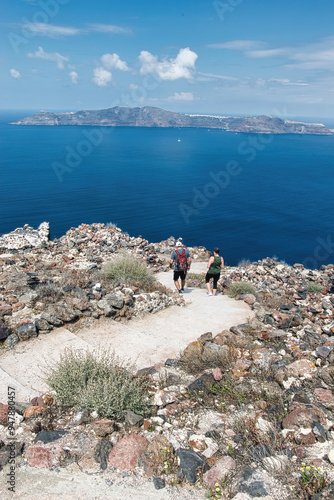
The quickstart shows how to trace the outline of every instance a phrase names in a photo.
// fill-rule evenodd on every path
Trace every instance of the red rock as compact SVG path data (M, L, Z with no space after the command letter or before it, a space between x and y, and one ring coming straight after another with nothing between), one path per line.
M236 469L236 463L233 458L228 456L224 456L219 459L213 467L203 475L203 479L208 486L214 489L216 483L220 484L219 481L226 475Z
M310 461L310 464L315 466L316 467L320 467L324 465L323 462L324 461L320 458L315 458Z
M261 331L256 334L256 337L261 340L268 340L269 338L269 332L267 331Z
M24 309L25 305L25 304L21 302L18 302L12 306L12 311L14 312Z
M333 399L333 394L331 390L328 390L320 388L316 388L314 392L315 395L319 401L331 402Z
M218 367L216 368L212 371L212 375L214 379L214 380L218 381L222 380L223 376L221 369Z
M53 465L52 454L51 450L45 447L41 446L30 446L25 453L25 457L27 460L29 465L33 467L42 468L49 468Z
M297 456L298 459L302 459L306 457L306 449L304 447L300 446L297 447L293 449L293 453Z
M313 426L313 422L319 422L324 425L326 421L325 416L322 410L313 406L312 408L306 407L300 407L295 409L288 415L282 420L282 427L285 429L299 429L300 427L309 428Z
M234 377L236 377L236 378L245 376L245 374L248 370L252 364L252 362L244 358L240 358L235 364L232 371Z
M115 424L114 420L104 419L100 420L93 423L93 429L96 435L102 437L104 437L114 432L115 428Z
M42 396L38 396L40 397L34 397L31 401L31 405L35 407L37 406L40 407L45 407L44 397Z
M0 316L9 315L13 314L12 313L12 308L11 306L4 303L3 302L0 306Z
M312 431L306 433L301 431L297 433L296 433L294 437L297 444L299 444L305 446L309 446L315 443L316 441L315 435L314 435Z
M50 443L46 445L35 445L31 446L27 449L25 453L25 457L29 465L33 467L42 468L49 468L58 465L60 460L65 457L65 452L60 444Z
M278 322L282 319L280 313L278 311L275 310L271 313L273 318L276 322Z
M310 361L307 359L301 359L299 360L294 362L290 364L287 368L290 374L293 375L297 375L303 377L308 376L306 377L311 378L312 376L317 370L316 366Z
M243 297L244 302L248 304L249 305L253 305L256 301L256 297L252 294L245 294Z
M62 255L62 259L67 263L69 263L72 259L66 255Z
M129 434L131 435L126 435L119 441L117 443L110 452L109 457L109 461L110 465L116 468L129 471L135 468L140 457L147 447L148 443L147 439L141 436L134 434Z
M6 405L2 403L0 403L0 425L2 425L6 426L8 423L8 405Z
M23 415L24 419L27 419L33 416L35 416L43 412L44 408L40 406L30 406L25 410Z

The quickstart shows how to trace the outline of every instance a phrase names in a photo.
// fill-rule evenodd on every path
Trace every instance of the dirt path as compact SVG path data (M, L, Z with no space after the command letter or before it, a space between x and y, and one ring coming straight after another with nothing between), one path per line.
M215 335L224 329L244 322L253 315L249 307L241 301L236 301L225 296L207 297L204 289L187 288L184 295L185 306L174 306L151 315L125 323L120 323L107 319L99 320L91 327L82 329L74 333L65 328L59 328L46 335L42 335L27 342L20 343L12 350L4 353L0 358L0 401L6 402L8 384L16 388L16 401L24 401L48 390L43 378L43 372L47 364L57 359L66 347L82 350L110 346L116 354L133 362L138 369L179 356L180 352L191 342L204 333L210 331ZM159 273L158 278L164 285L174 288L172 273ZM205 263L194 263L192 272L198 272L205 270Z
M48 390L43 379L43 372L47 363L57 360L67 346L80 350L93 349L99 346L110 346L118 355L132 360L138 368L146 367L158 362L163 362L169 357L177 357L187 344L199 337L203 333L210 331L215 335L224 329L244 322L254 314L245 303L232 300L225 296L207 297L204 290L188 288L184 294L185 306L174 306L154 314L125 323L119 323L106 319L96 322L92 327L83 329L73 333L65 328L59 328L46 335L42 335L28 342L19 343L13 350L3 353L0 358L0 402L7 402L7 386L15 387L17 401L26 401ZM0 476L0 497L6 499L30 499L57 500L60 496L65 499L118 500L125 498L132 500L140 500L144 498L155 500L205 500L205 490L189 486L156 490L149 479L132 475L125 477L121 474L108 470L101 476L86 476L74 464L67 468L56 471L32 468L25 464L17 470L16 493L8 492L6 481L7 465ZM159 274L158 279L165 285L174 288L171 272ZM193 267L193 272L200 272L205 270L204 264L196 263Z

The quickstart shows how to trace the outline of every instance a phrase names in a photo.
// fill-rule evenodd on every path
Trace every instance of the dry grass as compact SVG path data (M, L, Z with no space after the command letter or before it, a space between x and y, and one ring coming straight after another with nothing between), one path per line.
M45 379L47 383L55 393L56 401L64 406L78 408L86 408L91 411L97 411L100 417L122 419L124 410L131 410L136 413L143 415L147 413L149 408L149 401L146 390L147 379L143 377L134 377L131 365L121 360L114 353L107 349L102 349L96 352L65 350L58 362L48 368Z

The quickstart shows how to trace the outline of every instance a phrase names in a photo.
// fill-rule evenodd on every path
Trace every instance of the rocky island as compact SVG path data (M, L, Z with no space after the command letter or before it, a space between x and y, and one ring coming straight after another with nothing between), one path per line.
M88 110L73 112L50 112L42 111L11 124L16 125L45 125L50 126L63 125L131 127L192 128L208 128L219 129L230 132L273 134L300 134L333 135L334 131L319 123L306 123L288 120L268 115L245 117L235 117L177 113L150 106L130 108L117 106L112 108L100 110Z

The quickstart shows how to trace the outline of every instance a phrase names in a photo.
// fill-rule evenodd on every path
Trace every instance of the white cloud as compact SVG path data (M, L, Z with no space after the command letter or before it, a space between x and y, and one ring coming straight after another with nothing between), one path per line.
M28 57L33 58L37 58L54 62L56 62L59 69L64 69L64 63L70 60L66 57L58 53L46 53L43 49L42 47L38 47L38 50L34 53L28 53Z
M228 81L237 81L238 79L239 78L221 75L212 73L205 73L199 72L198 75L199 75L197 78L198 81L211 81L216 79Z
M256 50L247 51L246 54L248 57L255 58L263 58L279 56L288 54L288 49L284 48L280 48L276 49L272 49Z
M46 36L52 38L57 38L63 36L72 36L80 34L81 30L77 28L73 27L66 27L48 24L46 23L27 23L23 25L22 24L22 28L30 34L28 35L41 36Z
M266 45L265 43L261 41L247 40L233 40L227 42L212 44L208 44L209 49L210 48L221 49L225 49L245 51L258 49L262 48Z
M73 84L77 84L78 82L78 73L74 71L71 71L69 74L71 80Z
M104 68L103 67L99 67L94 69L94 75L93 82L98 86L102 87L107 86L107 85L112 79L112 73Z
M292 81L288 79L280 79L272 78L268 80L268 84L271 85L269 84L280 86L303 86L309 86L310 84L305 82L299 81Z
M141 51L139 58L141 64L140 73L142 74L157 73L162 80L175 80L181 78L191 79L195 70L195 65L198 55L189 48L184 48L180 50L175 59L166 60L159 62L157 57L147 51Z
M125 61L122 61L119 56L115 53L111 54L105 54L101 57L101 61L104 67L109 70L113 69L117 69L123 71L129 71L130 69Z
M273 48L269 48L268 44L259 41L255 42L247 40L238 40L209 45L212 48L224 48L232 50L239 50L243 52L246 57L262 59L265 58L271 58L279 56L284 56L287 60L284 66L286 68L307 70L322 69L332 71L334 70L334 36L329 36L316 42L297 46L288 46Z
M90 24L84 28L80 28L72 26L62 26L39 22L25 22L27 23L15 25L20 27L23 31L27 32L27 36L43 36L53 38L57 38L67 36L85 35L93 32L102 33L106 33L118 35L123 34L131 34L132 32L131 28L126 28L114 25L100 24Z
M136 84L130 84L129 88L132 90L136 90L140 87Z
M13 68L11 70L10 68L10 73L13 78L16 79L20 79L21 77L21 76L20 72Z
M194 101L195 99L193 93L189 92L179 92L181 93L175 92L173 96L168 97L168 100L173 101Z
M89 27L89 31L100 32L100 33L121 34L129 34L133 32L130 28L126 28L114 25L104 24L100 24L96 23L94 24L90 24Z

